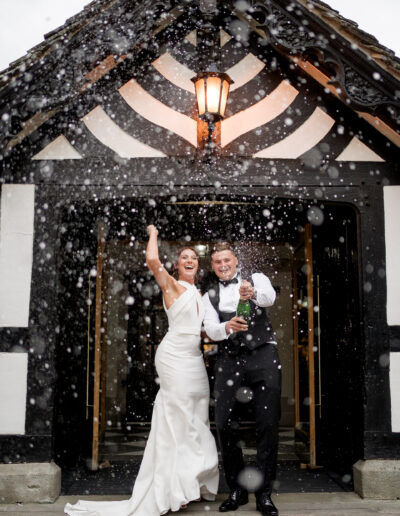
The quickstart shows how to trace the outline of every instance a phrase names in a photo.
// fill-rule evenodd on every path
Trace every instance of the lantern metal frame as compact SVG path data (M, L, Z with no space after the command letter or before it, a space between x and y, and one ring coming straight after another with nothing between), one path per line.
M194 83L195 89L199 118L205 121L211 121L216 122L220 120L224 117L230 86L234 82L226 73L215 71L207 71L199 73L190 80ZM220 82L217 103L214 99L210 99L208 93L210 89L209 80L216 78L220 80ZM211 110L210 108L213 101L215 108ZM204 96L201 100L200 96Z

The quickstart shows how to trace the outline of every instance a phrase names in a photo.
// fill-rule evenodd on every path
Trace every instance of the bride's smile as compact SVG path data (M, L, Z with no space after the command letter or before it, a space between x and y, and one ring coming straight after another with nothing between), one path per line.
M193 284L198 268L198 258L196 254L193 250L189 249L184 249L181 253L178 259L177 266L178 274L180 279L188 282Z

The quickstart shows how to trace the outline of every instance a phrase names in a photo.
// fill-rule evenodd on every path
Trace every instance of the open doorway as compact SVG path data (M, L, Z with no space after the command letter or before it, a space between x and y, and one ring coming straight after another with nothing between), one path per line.
M84 228L91 227L91 234L80 238L89 240L83 257L77 251L74 265L68 262L68 281L78 273L73 268L88 271L87 279L79 272L87 313L77 312L71 318L71 308L65 318L70 323L78 316L82 319L80 339L85 342L80 354L61 352L75 372L80 369L86 382L85 389L75 385L73 403L85 401L85 444L75 456L76 462L81 458L92 469L114 463L140 462L157 387L154 354L167 328L159 290L144 265L145 231L147 223L154 223L160 228L161 256L171 266L176 248L187 242L197 247L201 257L200 266L205 272L209 265L208 252L213 242L224 239L235 243L242 266L267 273L279 294L270 314L277 336L283 372L282 401L282 432L281 461L297 461L306 466L325 466L339 472L342 478L351 472L351 466L360 456L362 416L361 387L361 345L359 335L359 316L357 214L348 206L336 204L319 206L297 201L229 197L225 199L189 199L153 202L126 199L118 205L105 204L94 209L83 206L79 217L74 214L72 221L85 220ZM250 456L254 433L251 425L244 425ZM305 241L312 249L312 274L305 260ZM98 412L96 436L92 426L94 400L97 395ZM100 303L96 305L96 281L102 277ZM101 318L101 330L96 344L96 316ZM310 292L304 290L311 279L313 297L310 313ZM64 413L62 417L64 434L68 433L68 419ZM206 357L212 382L212 355ZM308 336L312 327L313 335L305 347L304 334ZM104 226L104 236L99 238L99 220ZM97 447L97 455L93 463L93 444ZM100 366L95 371L96 349ZM310 355L314 360L314 368L310 369ZM99 269L99 251L103 258ZM312 405L310 392L314 388ZM72 391L66 383L64 389Z

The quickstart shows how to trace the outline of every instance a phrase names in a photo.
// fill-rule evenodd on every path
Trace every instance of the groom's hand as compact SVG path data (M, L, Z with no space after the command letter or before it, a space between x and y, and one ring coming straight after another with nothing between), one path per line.
M235 316L230 320L226 322L225 327L227 335L237 332L242 331L246 331L248 330L248 326L245 320L237 316Z
M254 299L255 297L255 290L253 286L249 281L243 280L241 283L239 290L240 298L243 299Z

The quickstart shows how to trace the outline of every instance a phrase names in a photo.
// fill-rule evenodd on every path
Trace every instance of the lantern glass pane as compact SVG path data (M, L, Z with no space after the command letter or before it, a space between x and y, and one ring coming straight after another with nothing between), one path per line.
M206 109L205 96L205 86L204 81L203 79L199 79L195 84L196 94L198 104L198 108L199 114L200 116L204 114Z
M221 100L220 111L220 115L224 117L227 100L229 89L229 85L228 81L224 80L223 79L222 85Z
M207 112L214 114L218 114L219 110L221 79L218 77L207 77L207 89L206 93L207 97Z

